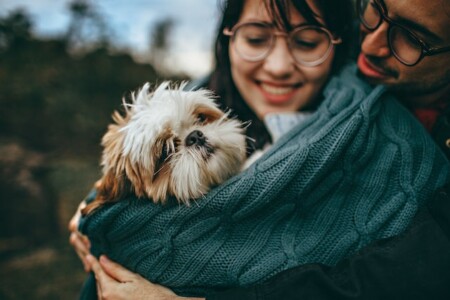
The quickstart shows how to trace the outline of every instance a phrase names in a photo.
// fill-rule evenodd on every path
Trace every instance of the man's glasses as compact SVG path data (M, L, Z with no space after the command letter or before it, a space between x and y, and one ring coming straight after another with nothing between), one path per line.
M250 23L244 23L235 25L232 29L225 28L223 34L231 37L233 45L236 51L243 59L253 62L260 61L267 57L271 51L278 35L287 38L289 49L292 56L297 63L301 65L310 67L319 65L325 61L333 50L335 44L340 44L342 40L334 38L330 32L325 28L313 25L306 25L298 27L288 33L279 31L271 24L259 22L254 22Z
M383 21L386 21L389 25L387 34L389 47L393 55L402 63L408 66L414 66L426 56L430 56L445 52L450 51L450 47L443 47L439 48L431 47L414 33L405 27L395 22L387 16L388 13L386 7L378 0L357 0L357 9L360 20L364 27L371 31L375 31L380 26Z

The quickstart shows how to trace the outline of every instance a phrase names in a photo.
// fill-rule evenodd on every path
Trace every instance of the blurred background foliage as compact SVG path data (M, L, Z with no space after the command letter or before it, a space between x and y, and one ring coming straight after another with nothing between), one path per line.
M135 62L130 54L114 48L114 35L100 13L84 1L74 0L67 9L71 15L71 21L65 34L57 38L43 39L33 35L33 22L26 10L16 10L0 19L0 206L2 214L0 221L0 299L76 299L85 275L82 266L68 242L67 224L79 203L100 175L99 161L101 150L99 143L114 110L121 110L122 99L145 82L156 83L169 79L178 81L188 79L188 75L172 73L165 65L170 46L167 38L174 24L173 20L163 20L152 29L149 60L154 63L140 64Z

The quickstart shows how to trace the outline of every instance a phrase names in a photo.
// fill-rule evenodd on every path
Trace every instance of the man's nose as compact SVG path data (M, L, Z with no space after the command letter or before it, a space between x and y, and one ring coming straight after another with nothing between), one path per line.
M269 73L273 76L277 78L282 78L290 76L296 67L296 63L291 54L286 39L282 37L278 37L276 40L274 45L267 57L265 58L263 67L265 71Z
M366 55L378 57L388 57L391 53L388 42L388 30L389 26L387 22L383 22L377 29L373 31L369 31L361 25L361 39L362 37L361 46L361 51Z

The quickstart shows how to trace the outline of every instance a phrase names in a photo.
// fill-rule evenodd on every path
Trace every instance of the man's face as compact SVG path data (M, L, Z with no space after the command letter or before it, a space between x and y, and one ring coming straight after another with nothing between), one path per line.
M361 24L361 53L358 59L358 67L370 82L377 84L385 84L401 95L425 95L441 90L448 91L450 87L450 51L431 56L426 56L417 64L413 66L406 66L394 57L389 47L387 33L389 26L384 20L375 31L370 31ZM450 46L450 2L446 0L384 0L389 18L410 30L431 47L439 47Z

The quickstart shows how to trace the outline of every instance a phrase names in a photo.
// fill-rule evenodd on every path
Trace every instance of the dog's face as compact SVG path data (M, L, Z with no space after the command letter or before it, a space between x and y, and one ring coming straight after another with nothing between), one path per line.
M127 105L126 116L114 115L115 124L110 125L102 141L104 148L102 160L103 170L102 186L99 190L100 196L107 201L116 200L133 191L138 197L148 197L157 202L163 202L170 196L174 196L181 202L188 203L188 200L198 198L204 194L213 186L221 183L239 171L245 159L245 139L242 124L221 111L213 101L211 92L205 90L195 91L183 91L183 85L174 89L168 89L169 83L165 82L156 89L153 93L149 93L149 84L145 85L137 94L133 95L133 103Z

